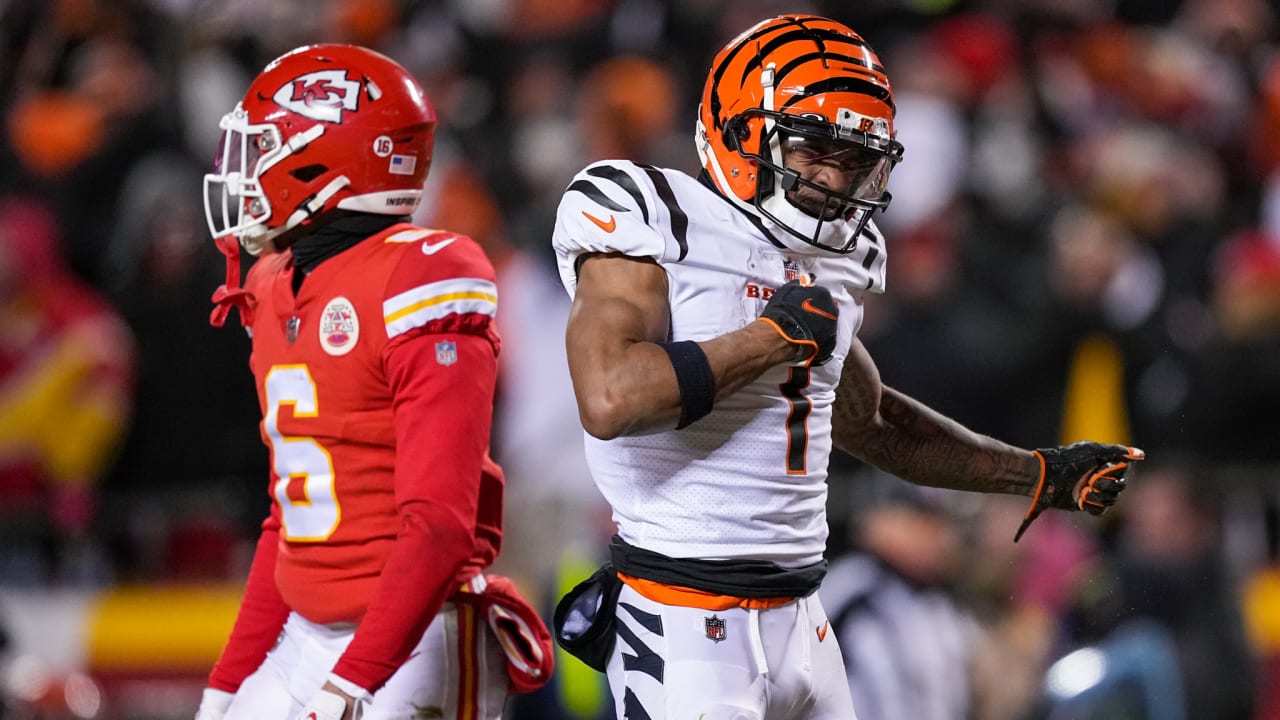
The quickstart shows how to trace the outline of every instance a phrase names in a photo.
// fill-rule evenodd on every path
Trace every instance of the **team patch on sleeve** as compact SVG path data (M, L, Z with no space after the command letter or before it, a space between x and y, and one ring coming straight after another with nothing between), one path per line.
M497 287L492 281L476 278L456 278L424 284L385 300L383 304L384 318L388 339L452 314L478 314L494 317L497 306Z

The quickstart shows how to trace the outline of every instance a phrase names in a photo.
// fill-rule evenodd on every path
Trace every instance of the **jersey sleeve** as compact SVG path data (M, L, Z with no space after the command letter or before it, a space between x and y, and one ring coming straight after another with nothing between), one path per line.
M438 232L428 232L421 240L407 248L390 277L384 294L383 309L385 329L390 347L422 333L457 332L488 337L497 350L498 338L494 318L496 314L498 298L495 270L477 242L465 236Z
M383 362L392 392L396 443L395 490L400 526L374 595L352 641L332 671L337 678L372 693L377 691L404 661L446 599L458 589L459 575L477 547L481 496L488 454L497 372L498 337L492 321L497 302L493 270L477 245L458 236L457 244L422 258L404 258L390 282L385 308L389 340ZM425 242L429 248L448 239L438 236Z
M592 253L616 253L633 257L644 257L659 261L675 253L674 242L658 230L659 212L666 212L665 205L658 197L649 174L643 167L627 161L611 160L592 164L577 174L567 188L558 207L552 241L562 282L571 298L576 291L577 263L581 256Z
M209 687L235 693L244 679L258 668L278 638L290 611L276 587L274 576L279 543L279 520L274 514L264 522L242 601L230 636L208 679Z

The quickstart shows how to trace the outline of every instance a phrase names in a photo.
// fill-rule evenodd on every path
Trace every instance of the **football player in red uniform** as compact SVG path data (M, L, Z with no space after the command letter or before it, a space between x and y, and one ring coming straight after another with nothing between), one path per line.
M242 605L227 645L213 670L197 716L201 720L395 718L402 717L499 718L508 692L530 691L548 680L552 660L547 629L507 579L483 573L499 552L504 475L488 454L499 340L494 322L497 301L493 267L477 244L465 236L409 224L431 162L436 115L422 88L399 64L370 50L344 44L297 48L269 64L254 80L240 104L220 120L223 136L213 172L205 177L206 214L217 245L228 258L227 283L214 294L216 326L236 307L252 339L251 365L262 410L261 434L270 451L270 514L264 523ZM240 288L240 246L260 257Z

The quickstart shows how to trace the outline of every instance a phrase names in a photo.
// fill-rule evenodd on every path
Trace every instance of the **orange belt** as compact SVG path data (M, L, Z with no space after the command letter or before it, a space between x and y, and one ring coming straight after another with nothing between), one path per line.
M669 585L628 575L618 572L618 578L645 598L662 604L718 611L734 608L753 609L759 610L780 607L794 601L796 597L744 598L717 594L679 586Z

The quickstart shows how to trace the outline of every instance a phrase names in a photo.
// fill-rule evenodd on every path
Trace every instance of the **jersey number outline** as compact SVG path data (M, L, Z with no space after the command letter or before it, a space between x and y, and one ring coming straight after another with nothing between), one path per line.
M812 410L812 401L804 392L811 382L811 373L809 367L799 366L791 366L787 380L778 387L790 406L786 426L788 442L787 446L786 469L788 475L801 475L807 473L807 453L809 438L807 427L807 420Z
M292 405L294 417L316 417L319 413L317 388L305 364L272 366L265 377L266 407L264 427L270 445L272 466L277 478L272 487L272 494L281 509L284 538L296 542L323 542L333 534L341 520L341 508L336 495L333 463L329 451L311 436L284 436L277 427L281 406Z

